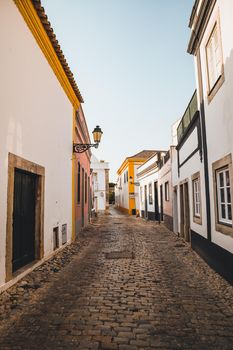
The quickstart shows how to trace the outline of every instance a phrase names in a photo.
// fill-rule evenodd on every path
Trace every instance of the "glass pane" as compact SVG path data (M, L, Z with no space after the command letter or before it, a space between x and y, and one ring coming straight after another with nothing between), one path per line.
M221 217L222 219L226 219L226 215L225 204L222 204L221 207Z
M226 176L226 186L230 186L229 172L228 170L225 172Z
M231 206L231 205L226 206L228 207L228 219L231 220L232 220Z
M230 203L231 203L231 196L230 187L229 187L225 190L227 190L227 202Z
M224 188L221 188L220 190L220 194L221 202L224 203L225 201L225 195Z
M224 182L223 173L222 172L220 173L219 174L220 187L223 187L224 186Z

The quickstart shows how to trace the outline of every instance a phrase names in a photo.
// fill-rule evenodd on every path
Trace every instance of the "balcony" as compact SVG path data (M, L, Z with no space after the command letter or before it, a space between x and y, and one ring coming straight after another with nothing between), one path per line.
M197 98L197 92L196 89L191 99L185 112L177 129L177 137L178 143L179 143L185 133L192 121L194 117L198 111Z

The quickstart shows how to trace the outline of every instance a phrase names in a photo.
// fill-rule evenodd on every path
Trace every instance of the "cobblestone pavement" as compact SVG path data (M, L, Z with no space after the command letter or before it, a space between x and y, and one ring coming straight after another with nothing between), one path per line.
M0 349L22 350L53 349L59 350L68 349L112 349L127 350L150 349L196 349L200 350L211 349L233 349L233 288L212 270L193 252L189 246L161 225L133 217L124 216L111 210L111 215L102 216L92 225L84 231L80 241L66 248L54 258L35 270L15 286L0 296Z

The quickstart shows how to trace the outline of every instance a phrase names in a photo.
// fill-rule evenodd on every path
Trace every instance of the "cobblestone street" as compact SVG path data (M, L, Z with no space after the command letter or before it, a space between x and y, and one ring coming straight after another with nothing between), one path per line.
M16 285L0 296L0 349L24 350L45 349L112 349L127 350L150 349L217 349L221 350L233 348L233 288L218 275L213 272L191 249L189 245L185 243L161 225L134 217L124 216L112 210L109 215L101 216L83 232L81 240L67 247L54 258L35 270Z

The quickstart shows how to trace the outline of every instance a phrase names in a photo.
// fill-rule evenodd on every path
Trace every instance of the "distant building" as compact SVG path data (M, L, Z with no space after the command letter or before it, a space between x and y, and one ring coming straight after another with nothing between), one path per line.
M172 195L171 166L172 159L173 155L174 147L171 147L169 151L158 151L138 168L137 179L139 190L139 212L141 217L150 220L163 221L168 228L172 230L173 228L173 211L172 204L173 200Z
M115 203L117 207L121 210L126 213L135 215L137 212L137 208L139 208L138 195L138 187L136 183L137 179L136 176L138 167L142 164L157 151L151 150L144 150L132 156L126 158L119 168L117 173L118 177L117 183L115 191Z
M96 213L100 211L104 211L109 208L109 163L105 162L104 160L100 160L100 162L93 154L91 158L92 180L92 192L93 208L94 208Z

